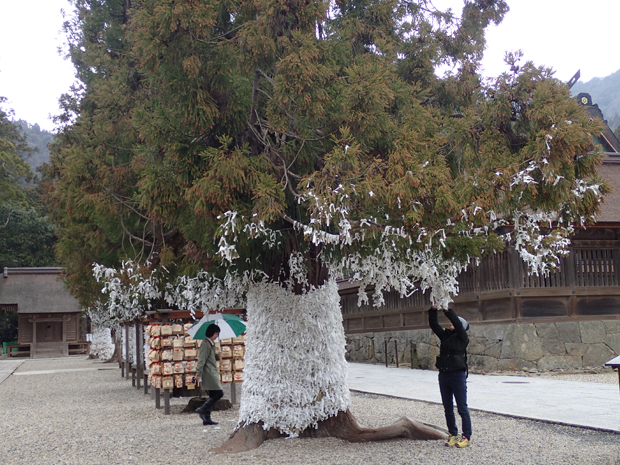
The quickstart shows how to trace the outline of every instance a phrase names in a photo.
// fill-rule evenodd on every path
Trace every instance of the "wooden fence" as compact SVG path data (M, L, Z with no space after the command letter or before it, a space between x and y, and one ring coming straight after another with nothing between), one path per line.
M471 322L483 324L519 321L573 321L583 319L620 318L620 285L617 271L620 254L620 241L583 240L574 242L569 255L562 258L557 269L545 276L529 274L527 268L513 248L481 260L480 265L471 267L459 276L460 295L455 298L453 308ZM402 298L395 292L388 293L384 296L386 304L379 308L369 305L357 306L357 288L341 289L341 302L346 333L375 332L427 328L426 311L430 305L427 295L417 292L409 297Z

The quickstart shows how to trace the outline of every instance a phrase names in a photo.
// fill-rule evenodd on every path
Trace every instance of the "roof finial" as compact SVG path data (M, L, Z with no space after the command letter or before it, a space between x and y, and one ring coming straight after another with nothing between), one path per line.
M569 80L567 84L569 89L571 89L575 83L579 80L580 76L580 70L578 70L573 77Z

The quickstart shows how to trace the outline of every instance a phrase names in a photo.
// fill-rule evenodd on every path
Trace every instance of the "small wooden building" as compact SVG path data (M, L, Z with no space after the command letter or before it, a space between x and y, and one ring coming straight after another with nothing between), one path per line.
M3 276L0 280L0 309L17 312L18 318L18 341L17 350L9 351L10 356L49 357L64 356L88 352L88 345L85 341L85 334L81 327L81 309L77 301L65 288L61 278L62 268L56 267L30 267L26 268L4 268Z

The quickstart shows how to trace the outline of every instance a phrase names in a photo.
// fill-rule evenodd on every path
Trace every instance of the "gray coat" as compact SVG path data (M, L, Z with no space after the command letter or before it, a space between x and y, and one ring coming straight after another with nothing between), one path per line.
M205 391L216 390L223 390L220 382L220 378L216 363L216 352L214 343L208 339L205 339L200 348L197 369L197 376L202 378L201 389Z

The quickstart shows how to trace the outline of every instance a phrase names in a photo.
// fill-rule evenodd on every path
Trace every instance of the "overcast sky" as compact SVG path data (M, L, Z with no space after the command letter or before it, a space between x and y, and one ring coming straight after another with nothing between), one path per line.
M485 75L495 76L506 70L503 60L506 51L522 50L527 60L553 68L557 78L567 82L579 68L582 81L586 82L595 77L605 77L620 69L620 55L617 51L617 26L620 19L620 0L590 0L586 2L575 0L507 0L511 10L500 27L491 26L487 35L488 46L483 63ZM49 115L59 114L58 99L62 93L67 92L74 79L73 68L58 52L59 47L66 51L64 35L61 30L63 19L60 10L72 11L68 0L0 0L0 95L9 98L3 109L12 108L15 112L15 118L27 120L31 124L38 123L42 128L50 130L54 127ZM433 0L438 8L450 6L459 14L464 0Z

